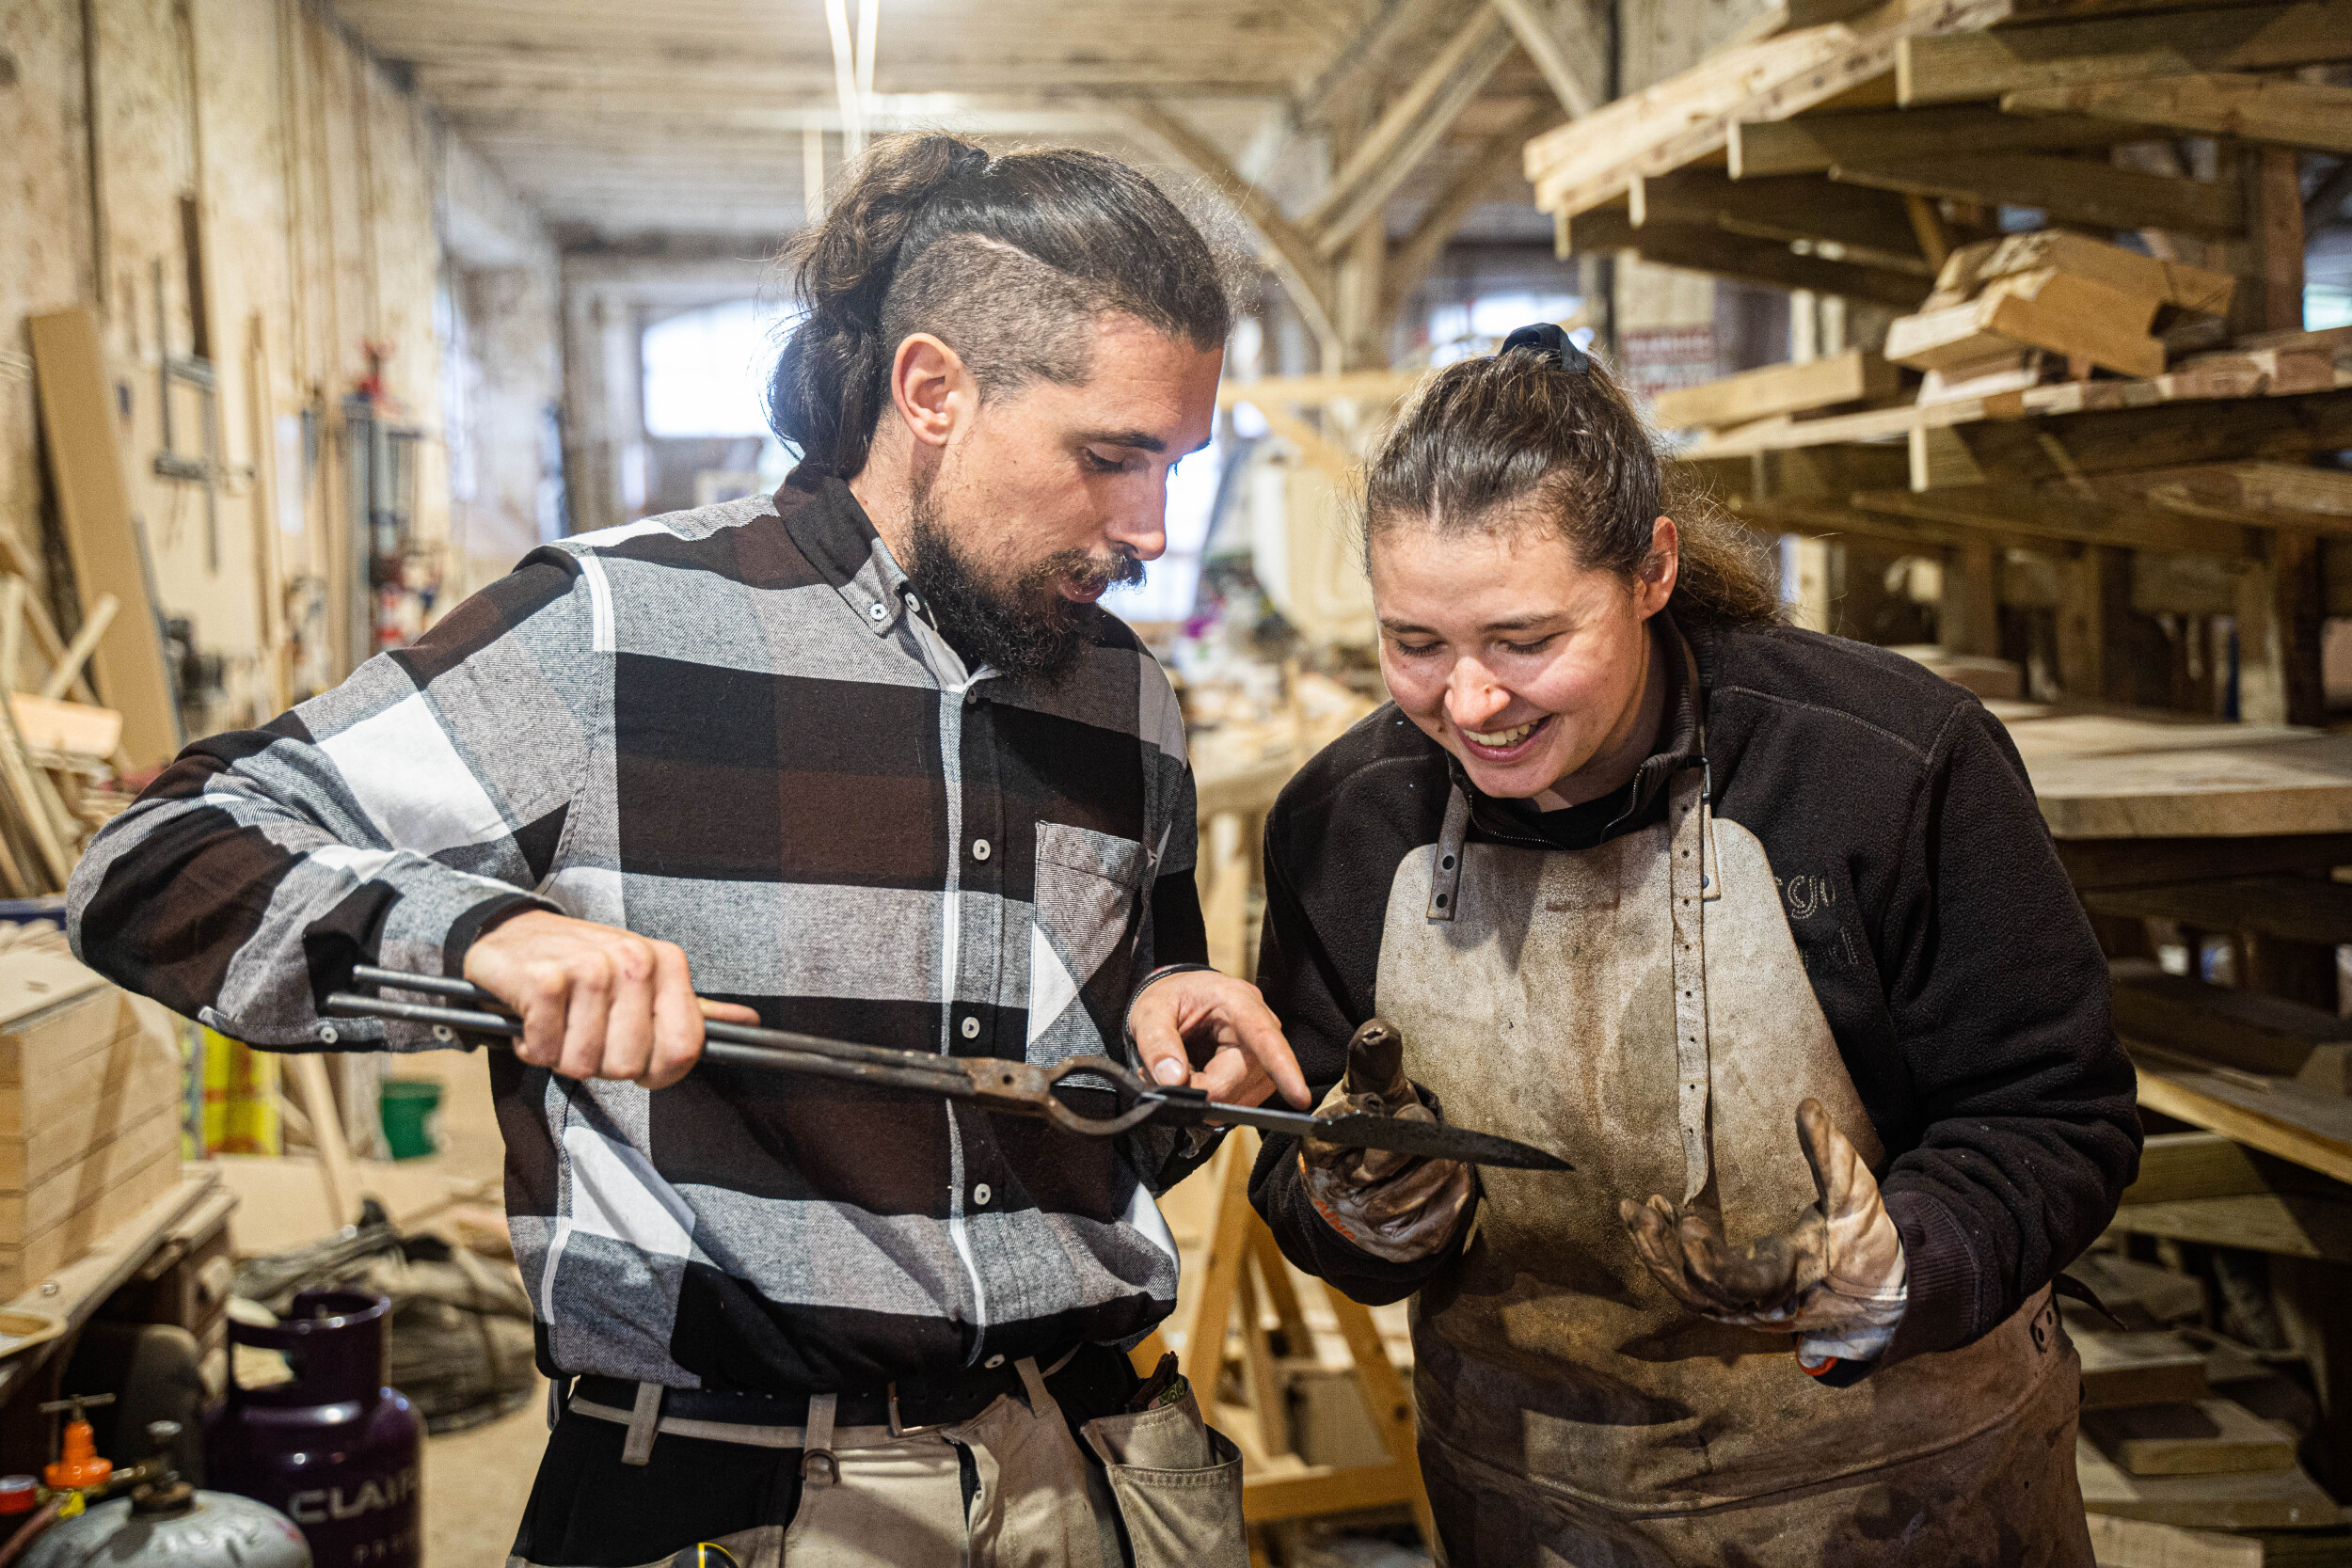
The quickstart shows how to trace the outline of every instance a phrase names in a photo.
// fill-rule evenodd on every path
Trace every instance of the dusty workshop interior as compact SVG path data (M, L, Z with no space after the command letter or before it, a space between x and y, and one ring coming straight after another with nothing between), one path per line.
M1168 479L1164 556L1106 597L1174 684L1197 796L1197 892L1212 966L1258 973L1269 811L1300 768L1388 700L1354 502L1382 428L1422 379L1543 322L1609 368L1659 432L1666 467L1770 553L1786 624L1877 646L1975 694L2008 736L2107 969L2146 1142L2119 1207L2067 1272L2098 1300L2064 1304L2083 1381L2074 1465L2096 1561L2116 1568L2352 1563L2352 5L2344 0L0 0L0 1566L81 1563L72 1533L181 1475L269 1568L489 1568L506 1561L548 1436L547 1342L511 1232L492 1052L253 1049L75 960L65 890L86 850L191 741L259 728L416 640L543 545L777 491L800 456L769 424L769 371L804 305L775 261L882 136L945 131L988 150L1076 145L1135 165L1242 261L1208 445ZM1182 1273L1175 1308L1131 1354L1143 1374L1167 1352L1238 1452L1249 1562L1276 1568L1403 1568L1432 1560L1406 1304L1364 1307L1291 1263L1249 1199L1259 1132L1243 1128L1160 1203ZM166 1530L127 1560L230 1561ZM1792 922L1833 894L1791 870L1779 890ZM211 964L195 921L165 963Z

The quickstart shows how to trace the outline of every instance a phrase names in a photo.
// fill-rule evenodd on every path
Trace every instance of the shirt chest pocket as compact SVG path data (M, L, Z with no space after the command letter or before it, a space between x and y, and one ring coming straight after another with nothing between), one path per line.
M1040 821L1036 828L1027 1010L1027 1055L1032 1061L1052 1062L1073 1055L1106 1053L1103 1029L1082 1000L1081 992L1122 1005L1130 978L1123 973L1150 860L1143 845L1134 840L1064 824Z

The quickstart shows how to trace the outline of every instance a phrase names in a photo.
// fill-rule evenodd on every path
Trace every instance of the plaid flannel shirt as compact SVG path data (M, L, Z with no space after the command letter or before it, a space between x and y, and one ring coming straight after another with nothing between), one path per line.
M927 1051L1054 1062L1075 1054L1120 1053L1132 986L1154 966L1206 956L1194 881L1195 799L1178 709L1163 672L1120 622L1098 610L1078 669L1051 688L966 671L844 484L796 478L775 495L651 519L544 546L421 639L262 728L199 741L92 844L70 888L75 951L108 976L254 1045L281 1050L430 1047L422 1027L321 1018L317 1005L359 962L453 974L487 921L518 906L540 906L679 943L703 995L754 1006L765 1024ZM1178 1259L1152 1196L1203 1152L1163 1130L1100 1141L917 1095L705 1064L671 1089L565 1080L494 1050L488 1063L507 1148L507 1212L549 1373L602 1373L683 1386L779 1390L857 1387L1144 1333L1174 1306Z

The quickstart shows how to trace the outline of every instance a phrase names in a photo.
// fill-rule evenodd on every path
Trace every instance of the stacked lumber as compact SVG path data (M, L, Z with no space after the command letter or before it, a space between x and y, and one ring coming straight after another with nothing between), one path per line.
M175 1029L164 1009L122 991L72 958L52 928L49 941L19 942L0 953L0 1299L14 1296L80 1257L110 1230L135 1217L180 1180L181 1065Z
M2155 258L2063 230L2046 230L1974 243L1953 252L1939 274L1936 288L1917 313L1898 319L1888 330L1884 354L1890 361L1963 383L2018 372L2036 350L2132 377L2154 377L2166 370L2166 344L2151 330L2162 311L2227 316L2234 285L2229 275Z

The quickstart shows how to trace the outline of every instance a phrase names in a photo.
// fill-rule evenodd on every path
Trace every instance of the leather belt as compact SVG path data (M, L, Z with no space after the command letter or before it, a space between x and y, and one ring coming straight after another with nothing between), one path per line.
M834 1396L832 1421L845 1428L875 1429L896 1436L970 1420L1003 1394L1023 1391L1023 1379L1009 1360L998 1368L978 1370L952 1379L901 1380L877 1389L843 1391ZM693 1435L722 1436L714 1428L735 1428L797 1432L809 1424L810 1394L768 1394L670 1388L661 1391L659 1407L660 1429ZM574 1380L563 1402L584 1415L627 1422L641 1397L639 1382L588 1373ZM1077 1354L1074 1346L1044 1366L1047 1375L1060 1370ZM705 1431L691 1433L679 1430L689 1423Z

